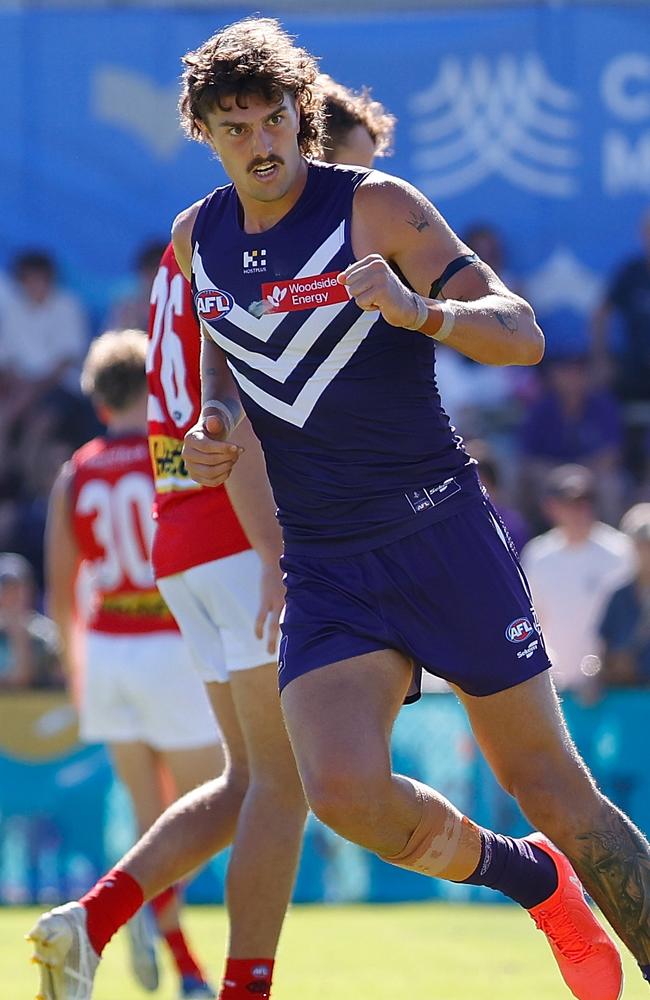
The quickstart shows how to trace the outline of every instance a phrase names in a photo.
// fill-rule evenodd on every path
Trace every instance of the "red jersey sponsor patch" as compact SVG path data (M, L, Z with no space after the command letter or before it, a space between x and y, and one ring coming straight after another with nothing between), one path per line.
M337 281L338 271L325 274L262 284L261 289L265 314L280 313L303 310L349 301L350 297L346 287Z

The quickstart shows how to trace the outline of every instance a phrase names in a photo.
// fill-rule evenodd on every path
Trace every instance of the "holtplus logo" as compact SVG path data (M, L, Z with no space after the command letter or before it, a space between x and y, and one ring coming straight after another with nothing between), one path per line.
M254 249L250 251L243 251L243 267L244 273L258 272L266 269L266 249Z
M505 637L511 642L516 643L520 643L525 641L533 635L535 630L530 622L527 618L519 618L511 623L505 631Z
M231 311L234 305L234 300L230 294L222 290L213 288L204 290L199 292L195 295L195 304L199 318L208 321L216 321L221 319Z

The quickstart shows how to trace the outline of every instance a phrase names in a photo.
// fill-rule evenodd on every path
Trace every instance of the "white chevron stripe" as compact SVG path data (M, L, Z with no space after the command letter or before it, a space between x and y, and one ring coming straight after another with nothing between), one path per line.
M381 314L377 311L363 313L350 328L342 339L314 373L306 382L293 403L284 402L260 388L242 374L229 362L229 366L238 384L259 406L281 419L302 428L322 394L353 355Z
M243 331L261 341L266 343L287 314L280 313L255 318L244 308L235 303L227 318ZM328 264L344 243L345 235L345 219L319 247L295 276L295 279L326 273ZM192 262L192 270L195 276L198 291L221 286L207 274L201 258L199 242L194 247Z
M315 308L305 321L277 359L270 358L258 352L247 350L221 333L215 328L203 322L204 331L228 354L235 356L257 370L283 384L329 324L348 303L342 302Z
M343 244L345 239L345 219L340 224L315 252L312 256L295 276L296 280L303 278L326 273L328 264Z

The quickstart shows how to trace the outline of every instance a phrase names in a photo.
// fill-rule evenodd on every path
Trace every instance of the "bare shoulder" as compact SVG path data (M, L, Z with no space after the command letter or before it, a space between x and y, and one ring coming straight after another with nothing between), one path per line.
M191 237L197 215L203 200L201 199L178 214L172 225L172 240L177 261L182 271L189 280L191 269Z
M398 257L407 247L416 244L441 244L443 255L451 252L456 255L467 251L463 243L450 228L442 216L426 196L404 179L373 170L360 185L355 194L353 210L353 241L363 253L377 252L389 259ZM373 250L367 249L372 244Z
M358 187L355 196L355 211L358 207L361 211L370 210L392 210L401 211L407 208L418 207L424 210L433 208L424 195L411 184L402 178L376 170L372 170Z

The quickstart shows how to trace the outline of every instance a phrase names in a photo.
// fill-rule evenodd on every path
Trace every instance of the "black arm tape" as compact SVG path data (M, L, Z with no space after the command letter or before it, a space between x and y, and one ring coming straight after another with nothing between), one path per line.
M458 257L449 263L438 279L435 280L431 286L428 297L434 299L438 297L444 286L458 271L471 264L478 262L480 258L474 253L470 254L464 255Z

